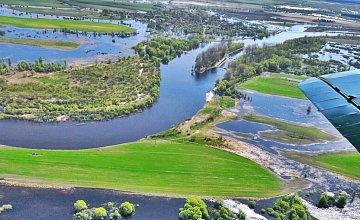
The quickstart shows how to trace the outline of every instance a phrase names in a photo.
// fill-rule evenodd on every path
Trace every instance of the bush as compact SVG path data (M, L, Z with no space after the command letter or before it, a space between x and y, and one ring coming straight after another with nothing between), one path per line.
M125 217L133 215L134 211L135 213L135 208L133 204L129 202L125 202L121 204L120 207L120 214Z
M346 194L342 194L339 198L336 203L336 206L339 208L344 208L346 206L347 200L347 196Z
M234 216L232 212L228 209L223 206L221 207L219 208L221 209L216 210L215 213L215 220L230 220L234 219Z
M199 198L195 197L188 197L185 202L184 207L179 209L179 219L182 220L189 220L208 219L210 217L208 213L207 206L204 201Z
M106 208L100 207L96 208L95 207L94 214L95 219L100 219L98 220L106 219L107 215L107 211L104 209Z
M326 193L322 193L318 202L317 207L320 208L329 208L328 199L328 195Z
M251 202L250 200L248 204L249 208L254 209L256 205L256 201L255 200L251 200Z
M83 200L77 200L74 204L74 206L75 212L79 212L88 208L86 202Z
M240 210L239 209L238 218L240 220L245 220L246 218L246 213L244 211Z

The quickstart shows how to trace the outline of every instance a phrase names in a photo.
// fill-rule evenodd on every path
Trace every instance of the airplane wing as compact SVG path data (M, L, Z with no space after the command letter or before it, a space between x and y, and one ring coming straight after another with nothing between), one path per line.
M345 72L326 75L316 78L312 78L299 84L299 87L310 100L319 110L352 145L360 152L360 69Z

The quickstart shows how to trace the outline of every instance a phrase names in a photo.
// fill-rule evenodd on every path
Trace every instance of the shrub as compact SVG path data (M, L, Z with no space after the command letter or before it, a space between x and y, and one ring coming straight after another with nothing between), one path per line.
M219 208L221 209L216 210L215 213L215 220L230 220L234 219L234 216L232 212L228 209L223 206L221 207Z
M239 209L238 218L240 220L245 220L246 218L246 213L244 211L240 210Z
M106 218L107 216L107 211L104 209L106 208L100 207L96 208L95 208L94 212L94 216L96 220L97 219L101 220Z
M338 200L337 199L336 206L339 208L344 208L346 206L347 200L347 196L346 194L342 194L342 196L341 194Z
M208 219L210 217L208 213L207 206L204 201L199 198L195 197L188 197L185 202L184 207L179 209L179 219L182 220L189 220Z
M248 204L249 208L254 209L256 205L256 201L254 200L250 200Z
M74 206L75 212L79 212L88 208L86 202L83 200L77 200L74 204Z
M329 208L328 199L328 195L326 193L322 193L318 202L317 207L320 208Z
M134 211L135 213L135 208L133 204L129 202L125 202L121 204L120 207L120 214L125 217L133 215Z

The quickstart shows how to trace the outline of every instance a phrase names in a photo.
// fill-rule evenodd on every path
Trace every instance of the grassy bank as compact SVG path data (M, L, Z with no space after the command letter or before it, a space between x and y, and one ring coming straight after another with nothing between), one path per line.
M201 145L160 141L146 141L98 149L75 151L34 150L4 147L0 148L0 176L5 177L13 177L23 179L41 180L51 184L62 185L109 188L134 192L170 195L183 195L218 196L239 197L264 197L277 195L281 189L281 182L272 174L252 161L236 155Z
M71 6L75 6L83 8L94 8L98 9L125 10L133 10L138 11L136 10L146 11L150 11L154 8L152 3L144 3L125 1L102 0L73 0L68 2Z
M239 87L242 88L253 90L263 93L267 94L284 96L289 97L302 99L306 99L306 97L298 87L298 83L294 80L304 80L308 77L290 75L286 74L271 74L267 76L260 76L252 78L243 83L239 84Z
M324 168L331 171L345 176L352 179L356 180L360 180L360 172L359 174L360 166L360 154L357 152L342 152L326 153L315 155L311 155L302 153L292 152L285 152L286 156L294 160L298 161L302 163L307 164L318 167Z
M135 29L125 26L116 24L96 22L83 21L73 20L68 20L48 19L40 18L36 19L0 16L0 23L22 28L27 28L50 29L65 29L74 31L95 32L110 33L115 32L113 33L128 32L134 32Z
M0 42L5 43L19 44L33 46L58 49L68 50L72 50L77 48L81 46L81 43L77 42L68 41L54 40L31 39L19 38L14 38L0 37Z
M263 116L253 115L248 115L244 116L244 120L270 125L278 129L277 131L267 132L263 132L259 135L264 139L271 140L283 143L302 145L336 140L337 138L318 129L314 127L309 127L296 124L290 123L276 119Z

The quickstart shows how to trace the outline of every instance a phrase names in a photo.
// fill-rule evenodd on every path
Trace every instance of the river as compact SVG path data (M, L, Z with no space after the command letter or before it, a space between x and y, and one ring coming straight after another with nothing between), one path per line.
M162 80L160 86L160 98L151 108L140 113L134 114L127 117L117 118L109 121L80 123L76 122L40 123L17 120L0 120L0 144L19 147L43 149L78 149L93 148L135 141L150 135L170 128L175 124L181 122L194 115L205 104L205 94L214 87L216 79L220 78L224 75L225 69L219 68L212 71L199 77L191 75L191 70L195 63L195 59L198 54L214 43L189 52L169 62L169 64L160 66ZM296 25L276 35L260 40L244 39L245 46L256 44L261 46L280 43L286 40L307 36L323 35L323 33L313 32L305 32L307 26L303 25ZM5 57L8 56L14 57L18 52L17 48L25 47L21 45L6 44L16 48L12 50L8 48L1 47L0 54ZM144 34L143 30L140 37L136 37L130 44L134 44L138 41L144 39ZM31 53L35 60L39 57L39 53ZM103 36L105 42L110 42L110 40ZM73 52L62 51L63 55ZM45 49L51 51L57 51L59 50ZM128 39L122 39L121 40L128 41Z

